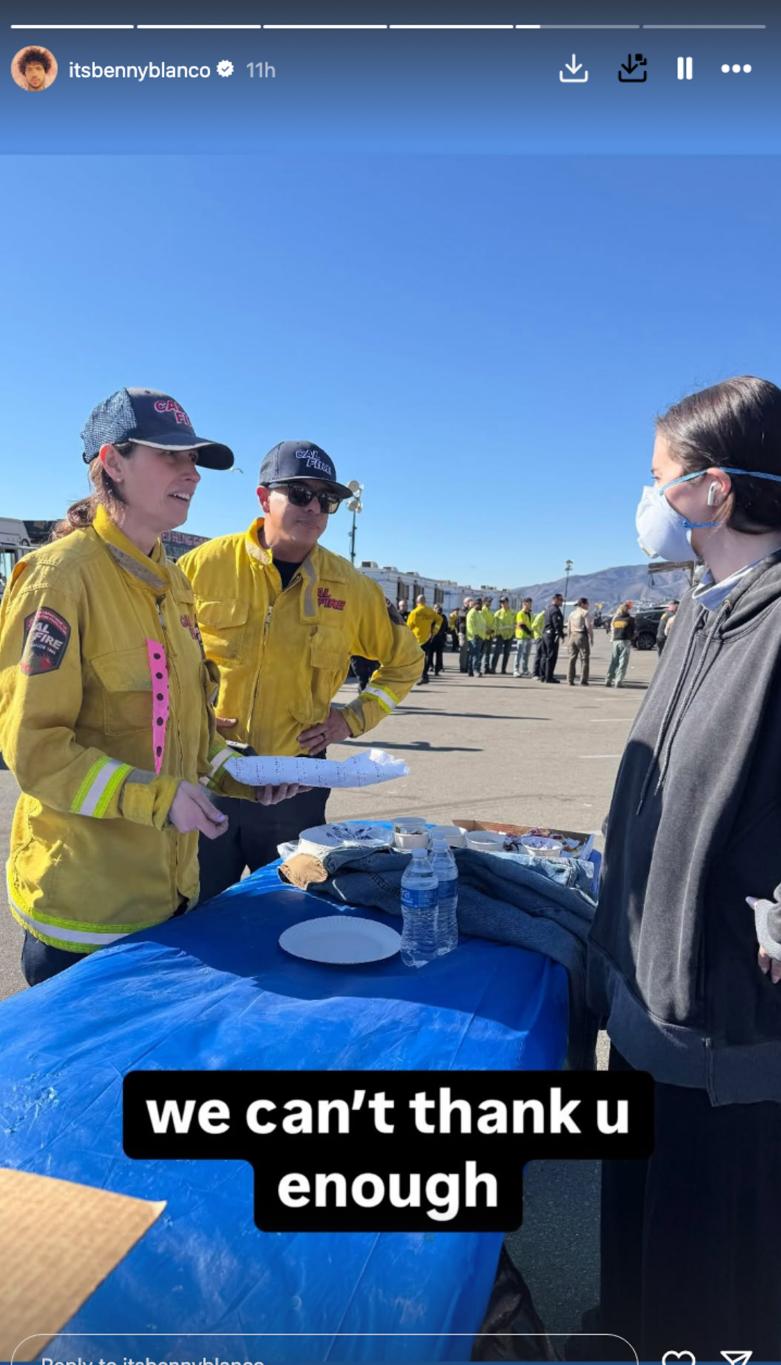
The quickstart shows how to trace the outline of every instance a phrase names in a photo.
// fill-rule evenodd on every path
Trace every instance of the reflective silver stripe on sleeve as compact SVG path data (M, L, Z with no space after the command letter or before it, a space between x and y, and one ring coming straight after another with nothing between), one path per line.
M210 762L209 769L211 776L231 758L236 756L235 751L229 747L224 747L214 756Z
M99 803L100 799L112 778L118 769L124 768L128 766L114 759L107 759L96 774L86 794L82 799L78 810L78 814L90 816L94 814Z
M398 704L397 700L387 691L375 683L369 683L363 690L362 695L368 695L372 696L384 707L389 711L393 711Z

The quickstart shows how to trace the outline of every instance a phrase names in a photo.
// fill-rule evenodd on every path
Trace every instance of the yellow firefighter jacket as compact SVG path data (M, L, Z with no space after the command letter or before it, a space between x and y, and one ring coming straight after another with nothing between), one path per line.
M442 617L435 609L424 604L416 606L409 614L407 621L407 625L415 637L419 645L423 646L431 639L440 626Z
M394 608L391 613L379 586L353 568L347 561L318 545L307 555L285 590L271 553L261 542L263 518L259 518L243 533L216 538L188 553L179 563L192 584L206 655L219 669L218 716L237 719L236 729L224 733L251 746L259 754L290 755L303 753L298 734L327 717L332 699L344 681L352 654L380 661L366 688L342 712L353 736L365 733L396 707L422 673L422 651Z
M16 565L0 608L0 750L22 789L13 820L8 868L9 903L16 920L34 936L55 947L86 954L131 932L167 920L184 901L195 902L198 894L197 834L180 835L166 819L180 780L204 779L229 794L249 793L220 770L231 753L216 736L208 698L214 687L199 642L191 586L158 544L150 557L140 553L100 507L93 525L30 554ZM153 737L153 666L146 640L164 646L170 697L170 712ZM162 747L159 775L155 775L154 747Z

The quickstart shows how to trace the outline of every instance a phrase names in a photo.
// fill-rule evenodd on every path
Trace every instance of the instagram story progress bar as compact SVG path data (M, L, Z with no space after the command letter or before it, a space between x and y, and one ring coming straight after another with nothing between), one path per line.
M61 21L50 23L27 21L10 22L10 29L18 32L91 31L219 32L265 31L309 32L313 31L440 32L545 32L588 31L595 32L652 30L659 31L675 31L764 30L768 25L761 23L739 22L655 23L621 22L487 22L476 13L456 22L409 22L389 13L379 22L339 22L335 14L332 21L323 16L312 22L293 16L277 22L185 22L169 21L101 22ZM678 60L685 63L692 59L684 57ZM684 74L680 79L691 79L690 75Z

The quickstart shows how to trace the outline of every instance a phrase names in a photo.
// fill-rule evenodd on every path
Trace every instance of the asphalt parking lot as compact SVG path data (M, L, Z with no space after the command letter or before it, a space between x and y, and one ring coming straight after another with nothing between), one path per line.
M550 686L500 675L472 680L458 672L457 655L445 653L445 673L427 686L417 686L399 711L366 737L329 751L331 757L345 757L357 747L379 745L408 762L410 777L374 788L335 793L329 804L329 818L387 818L416 814L447 824L461 817L598 831L606 814L618 763L632 722L656 663L656 653L633 651L625 685L620 691L602 686L610 647L605 632L597 632L590 687ZM528 1168L525 1180L525 1226L508 1240L511 1253L522 1267L549 1331L568 1332L578 1328L580 1313L596 1303L599 1173L592 1162L549 1162ZM25 988L18 964L22 933L8 911L4 883L0 892L0 998ZM17 786L11 773L0 770L0 853L5 863ZM337 700L348 700L355 689L350 683ZM562 650L558 674L563 679L566 661Z

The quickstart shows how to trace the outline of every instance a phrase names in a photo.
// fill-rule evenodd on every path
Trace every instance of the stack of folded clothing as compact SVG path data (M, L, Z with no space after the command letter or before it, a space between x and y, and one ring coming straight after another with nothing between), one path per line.
M592 1067L597 1023L588 1015L585 1003L585 945L595 910L595 898L575 885L562 885L549 872L554 860L529 866L514 857L457 848L454 852L459 874L459 932L544 953L567 968L570 984L570 1065L579 1070ZM343 846L318 855L291 852L279 868L280 877L293 884L351 907L369 907L399 917L401 913L401 878L408 865L408 855L394 851L366 851Z

